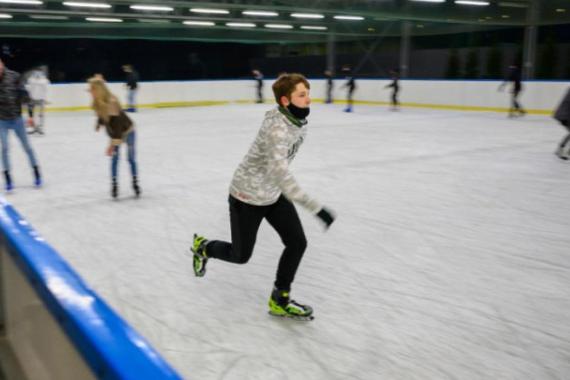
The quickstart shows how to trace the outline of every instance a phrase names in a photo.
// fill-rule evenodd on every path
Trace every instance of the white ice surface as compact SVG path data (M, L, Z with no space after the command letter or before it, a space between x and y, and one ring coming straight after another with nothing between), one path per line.
M303 189L337 212L338 220L326 234L314 217L299 209L309 244L293 287L292 298L314 306L316 319L309 323L280 320L267 315L267 302L282 246L275 232L263 222L251 262L243 266L210 260L206 277L194 278L188 248L194 231L216 239L229 239L227 192L232 173L252 142L268 105L232 105L215 107L145 110L135 115L142 198L133 200L124 147L121 156L119 201L110 200L109 159L104 152L108 137L94 132L95 117L89 112L47 114L47 135L31 137L45 175L45 186L40 191L31 187L32 176L22 149L12 135L10 144L16 190L7 198L105 300L154 345L186 379L262 380L285 379L435 379L570 379L570 163L558 160L552 153L564 130L550 118L534 116L510 121L504 114L406 109L397 113L382 107L357 106L355 114L343 114L341 106L313 105L308 136L291 168Z

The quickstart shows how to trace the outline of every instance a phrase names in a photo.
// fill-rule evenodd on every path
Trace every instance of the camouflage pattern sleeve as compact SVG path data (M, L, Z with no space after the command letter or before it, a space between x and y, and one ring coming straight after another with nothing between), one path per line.
M322 207L316 200L311 198L301 189L296 180L289 170L289 158L294 157L303 139L298 141L289 148L288 139L287 124L279 123L272 126L267 138L269 155L268 156L268 171L269 177L282 192L285 197L291 201L300 204L315 215Z

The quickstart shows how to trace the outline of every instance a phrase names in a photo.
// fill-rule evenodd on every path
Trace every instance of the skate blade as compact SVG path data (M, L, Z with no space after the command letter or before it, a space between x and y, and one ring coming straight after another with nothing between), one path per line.
M298 321L306 322L314 320L314 316L313 315L305 316L297 316L285 314L276 314L269 311L268 314L274 317L285 319L288 319Z

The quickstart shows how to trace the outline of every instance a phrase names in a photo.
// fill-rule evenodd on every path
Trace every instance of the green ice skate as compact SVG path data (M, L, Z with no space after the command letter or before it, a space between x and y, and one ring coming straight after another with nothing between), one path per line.
M190 249L193 253L193 267L196 277L204 277L206 270L206 266L208 259L206 253L206 246L208 241L205 237L194 234L193 243Z
M296 320L309 321L314 319L313 314L312 316L313 310L309 305L302 305L289 298L289 291L274 289L269 300L269 314L275 316L294 319Z

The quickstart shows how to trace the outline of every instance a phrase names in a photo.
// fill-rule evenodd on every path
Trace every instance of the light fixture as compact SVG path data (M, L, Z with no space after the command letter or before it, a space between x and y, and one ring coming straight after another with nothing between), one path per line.
M200 8L192 8L191 7L190 12L196 13L213 14L227 14L231 13L227 10L223 9L218 9Z
M487 1L471 0L455 0L455 4L465 5L482 6L488 6L491 4Z
M247 28L256 27L256 24L252 23L245 23L233 22L229 22L225 24L226 26L230 27Z
M165 24L170 23L172 22L170 20L162 19L136 19L140 22L145 23Z
M174 10L174 8L166 6L148 5L130 5L129 8L134 10L151 11L164 11L168 12Z
M68 20L69 18L68 16L56 15L29 15L29 17L33 19L46 20Z
M123 20L118 18L107 18L91 17L84 19L91 22L95 22L114 23L118 23L123 22Z
M339 20L360 21L365 19L363 18L365 17L359 16L339 15L336 15L332 18Z
M565 13L566 11L567 10L562 8L558 8L557 7L556 12L561 13Z
M316 19L323 19L325 16L321 14L299 13L293 13L289 16L296 18Z
M64 2L63 5L71 7L78 7L97 8L111 8L111 4L102 3L82 2Z
M506 2L500 2L499 1L498 6L502 7L515 8L528 8L528 4L524 3L514 2L504 1Z
M501 16L503 19L507 19L511 17L508 15L503 15Z
M194 26L215 26L215 23L210 21L203 21L185 20L187 21L183 21L184 26L185 25Z
M292 25L282 24L266 24L263 26L267 28L278 29L293 29L293 27Z
M268 11L255 11L251 10L253 11L242 11L242 15L253 16L271 17L275 17L280 15L276 12Z
M9 14L0 14L0 19L9 19L13 18L13 16Z
M0 0L0 3L5 4L12 4L31 5L39 5L43 4L43 1L35 0Z
M306 30L327 30L327 27L323 26L302 26L299 28Z

